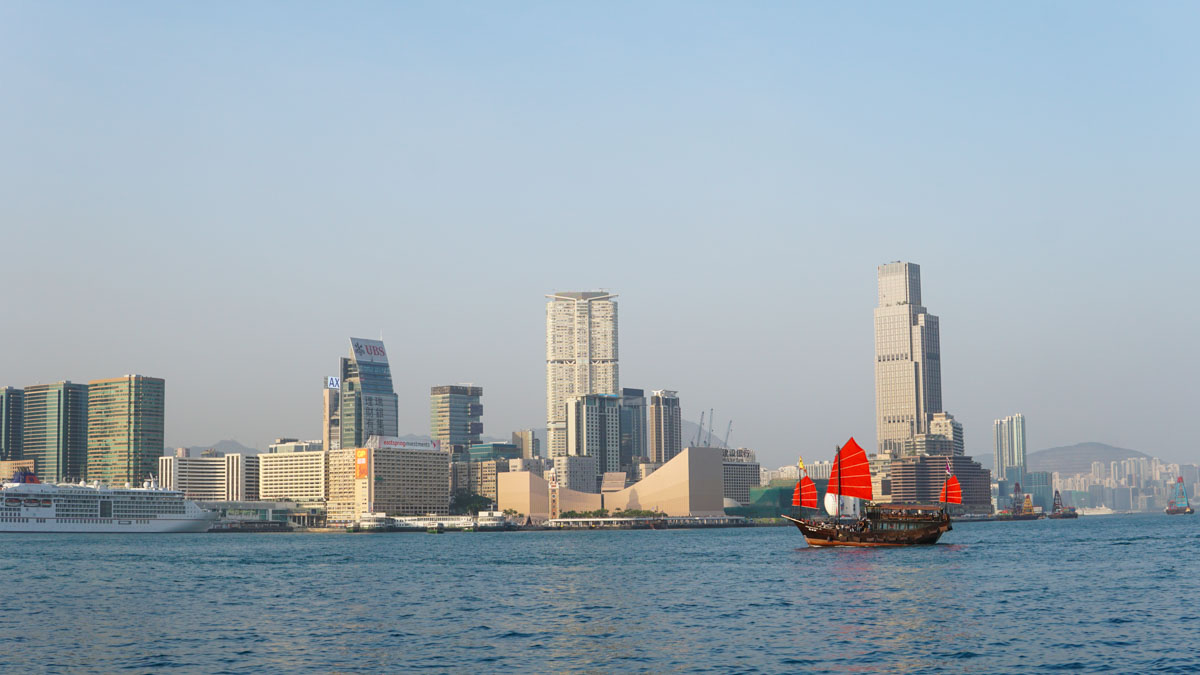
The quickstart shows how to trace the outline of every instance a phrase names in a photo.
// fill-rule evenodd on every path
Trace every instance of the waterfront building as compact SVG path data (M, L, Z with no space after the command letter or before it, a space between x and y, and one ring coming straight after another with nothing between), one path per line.
M322 391L323 403L322 436L322 449L329 451L339 450L341 438L340 423L340 377L327 377L326 386Z
M622 388L620 399L620 469L630 474L636 460L648 460L647 417L647 402L643 389Z
M620 397L613 395L594 394L568 399L567 407L568 455L595 457L597 470L594 480L602 473L620 471Z
M469 492L484 497L494 503L497 497L497 475L509 471L509 461L505 459L490 459L478 461L471 461L469 465L468 476Z
M259 498L264 501L292 501L302 503L324 503L327 498L327 454L323 451L272 453L259 455Z
M990 472L968 457L951 455L936 456L930 455L913 455L896 458L891 461L891 497L894 502L938 503L942 486L946 478L946 466L948 461L962 488L962 512L981 514L991 513L992 503L990 485Z
M903 455L906 441L919 434L929 433L933 415L942 412L942 400L939 325L938 318L928 312L922 304L919 265L905 262L893 262L878 267L878 307L874 310L877 443L879 454L890 457Z
M474 462L500 459L507 460L521 458L521 450L518 446L508 443L491 442L472 445L467 451L470 461Z
M398 435L398 398L394 391L386 349L382 341L357 338L351 338L350 356L341 360L339 428L341 439L338 447L363 448L370 436L394 437Z
M186 498L199 501L219 502L224 501L254 501L258 499L259 463L257 455L228 454L220 457L191 457L163 456L158 459L158 480L162 488L184 492Z
M356 497L355 466L356 448L338 448L327 453L326 497L326 513L327 523L332 526L347 526L357 521L358 517Z
M29 386L24 389L22 449L24 459L34 459L37 477L44 482L60 482L77 481L86 477L87 448L88 400L87 385L65 382Z
M1018 470L1018 475L1023 474L1026 466L1026 435L1024 418L1022 414L1019 413L994 421L994 475L998 477L1007 477L1010 469L1014 468Z
M559 457L568 455L567 408L568 399L591 394L619 394L617 295L605 291L555 293L546 297L550 300L546 306L546 348L548 456Z
M309 440L305 441L293 438L277 438L274 442L268 445L267 454L303 452L315 452L324 450L323 442L319 440Z
M594 493L598 491L598 485L599 467L598 458L594 456L568 455L553 458L554 474L559 485L563 488L585 493Z
M23 439L23 432L24 394L23 390L11 387L0 388L0 461L10 461L22 459ZM10 474L2 477L6 479L11 478Z
M450 472L451 453L441 450L438 440L412 441L377 436L368 439L367 447L355 449L355 496L357 519L368 513L384 513L390 516L418 516L430 514L444 515L449 513L450 499Z
M465 385L432 386L430 398L430 413L431 437L439 441L442 450L458 454L481 442L483 408L481 400L483 394L482 387Z
M753 451L745 448L722 449L723 463L723 494L725 499L732 499L740 505L748 505L750 500L750 489L759 485L761 468Z
M651 462L662 465L670 461L682 450L682 420L680 403L676 391L668 390L654 390L651 395L648 412L648 443Z
M522 458L529 459L541 457L540 446L540 441L536 436L534 430L530 429L517 431L512 433L511 438L511 444L518 446L521 450L521 454Z
M137 486L157 472L157 462L164 452L164 425L165 383L164 379L137 375L126 375L122 377L91 381L88 385L88 410L86 475L89 479L115 486L126 484Z

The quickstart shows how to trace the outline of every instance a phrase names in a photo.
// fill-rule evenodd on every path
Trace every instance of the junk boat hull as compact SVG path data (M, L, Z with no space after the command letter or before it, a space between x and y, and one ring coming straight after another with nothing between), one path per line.
M1194 509L1190 507L1168 507L1164 512L1168 515L1173 515L1194 514Z
M848 522L797 519L785 515L784 518L794 523L804 536L808 545L816 547L892 547L935 544L944 533L952 529L950 518L946 511L935 507L937 516L915 516L899 511L881 517L876 507L867 511L867 516L861 520Z

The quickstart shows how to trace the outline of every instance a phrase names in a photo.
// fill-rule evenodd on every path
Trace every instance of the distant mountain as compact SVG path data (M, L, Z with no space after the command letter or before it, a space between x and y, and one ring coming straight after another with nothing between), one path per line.
M1107 463L1126 459L1149 456L1139 451L1120 448L1096 442L1086 442L1070 446L1057 447L1038 451L1028 454L1026 460L1027 471L1056 471L1065 475L1091 472L1091 462Z
M187 448L190 457L200 457L202 452L211 449L215 450L219 455L234 454L244 454L255 455L261 452L257 449L248 447L234 440L228 439L219 441L213 445L190 446ZM173 454L174 449L167 449L167 455Z

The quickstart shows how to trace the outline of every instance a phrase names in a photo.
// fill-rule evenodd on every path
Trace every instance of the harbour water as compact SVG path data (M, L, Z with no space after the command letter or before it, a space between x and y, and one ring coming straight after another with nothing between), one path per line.
M428 534L65 535L0 535L0 569L8 582L0 617L0 644L7 672L372 673L420 669L436 672L1034 672L1181 672L1200 666L1200 519L1156 514L1057 521L960 523L937 546L887 550L807 548L795 528Z

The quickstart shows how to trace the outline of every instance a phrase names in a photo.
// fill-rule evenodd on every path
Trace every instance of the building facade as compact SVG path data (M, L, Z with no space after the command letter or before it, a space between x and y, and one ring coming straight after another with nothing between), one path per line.
M323 391L322 442L324 450L331 451L339 449L341 440L340 423L340 378L326 378L326 385Z
M951 507L956 511L977 514L986 514L992 511L990 483L990 473L968 457L949 455L942 456L916 455L897 458L891 462L891 501L899 502L934 504L938 503L942 487L947 476L946 471L947 461L960 484L962 493L962 507Z
M553 457L567 456L567 402L570 398L592 394L615 394L619 393L618 328L616 295L605 292L563 292L546 296L549 300L546 306L546 349L548 456Z
M259 456L259 498L264 501L293 501L299 503L324 503L327 498L327 455L324 451L264 454Z
M23 410L22 459L34 459L37 477L44 482L60 482L77 481L87 476L87 454L88 398L87 385L65 382L29 386L24 389Z
M157 463L164 450L165 385L164 379L137 375L128 375L118 378L92 381L88 385L87 477L91 480L97 480L110 485L138 485L158 471Z
M369 447L355 449L355 498L358 517L368 513L383 513L393 516L418 516L430 514L448 514L450 503L450 453L441 450L437 441L402 441L396 438L376 438L370 439Z
M0 461L11 461L23 459L23 439L24 427L23 422L24 394L23 390L10 387L0 388ZM0 476L6 479L10 476Z
M341 360L339 428L340 438L339 447L359 448L364 447L370 436L394 437L398 435L398 398L394 391L387 353L382 341L357 338L351 338L350 356Z
M902 455L906 441L919 434L929 433L933 414L942 412L942 398L939 323L937 317L928 313L922 303L919 265L896 261L878 267L878 306L874 311L875 343L875 370L878 453L891 457Z
M655 390L650 398L648 413L648 443L651 462L662 465L668 462L682 451L682 420L680 403L676 392L669 390Z
M258 497L259 465L257 455L230 454L220 457L191 457L163 456L158 459L158 477L161 488L182 491L188 499L209 502L238 501L256 501Z
M722 449L724 499L731 499L744 506L750 504L750 489L758 486L761 478L761 468L753 451L745 448L729 449Z
M613 395L592 394L569 399L567 405L568 455L596 457L597 462L597 474L620 471L620 397Z
M647 404L643 389L622 388L620 399L620 470L630 473L636 460L649 458L647 432Z
M1024 418L1022 414L1019 413L994 421L994 475L998 478L1006 478L1010 473L1010 469L1017 469L1017 475L1023 475L1026 468L1026 435Z
M553 476L559 487L585 493L598 493L599 486L598 481L598 459L593 456L563 456L553 458L554 470Z
M431 437L439 441L441 449L459 455L468 448L481 442L483 407L481 401L483 393L482 387L466 385L447 385L431 387L430 404L430 413Z
M527 459L531 459L541 457L540 446L540 441L535 434L534 430L530 429L517 431L512 433L511 438L511 443L521 448L521 457Z

